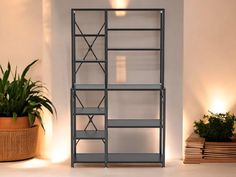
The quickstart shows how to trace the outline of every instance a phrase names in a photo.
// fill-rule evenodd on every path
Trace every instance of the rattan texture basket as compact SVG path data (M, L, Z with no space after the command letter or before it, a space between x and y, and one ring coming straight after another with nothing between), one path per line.
M14 161L28 159L34 157L36 154L37 149L38 133L38 127L37 125L30 128L25 129L7 130L0 130L0 161Z

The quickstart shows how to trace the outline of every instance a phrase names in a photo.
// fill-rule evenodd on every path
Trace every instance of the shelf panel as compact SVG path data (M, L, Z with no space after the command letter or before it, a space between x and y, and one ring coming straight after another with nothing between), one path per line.
M123 91L121 90L125 91L130 90L136 91L149 90L161 90L162 86L161 88L161 84L109 84L108 86L108 90L115 91L120 91L118 90Z
M161 163L160 156L160 154L156 153L109 153L108 156L108 162L111 163ZM77 153L76 156L75 162L78 163L104 163L105 161L105 157L104 153Z
M87 107L83 108L76 108L76 115L103 115L105 114L105 110L104 108L90 107Z
M112 163L159 163L161 162L160 157L161 156L157 153L109 153L108 156L108 161Z
M96 130L98 131L94 130L85 130L87 131L81 130L77 130L76 133L76 139L105 139L105 131L103 130Z
M109 48L106 50L111 51L159 51L162 49L158 48Z
M159 31L162 29L158 28L110 28L106 30L110 31Z
M84 35L80 34L75 34L76 37L103 37L106 35L104 34L98 34L100 35L96 34L82 34Z
M162 85L160 84L108 84L108 88L106 88L110 91L144 91L148 90L151 91L160 90L162 89ZM105 90L105 85L103 84L76 84L74 85L76 90Z
M75 84L74 86L76 90L85 90L83 91L89 90L87 91L92 90L105 90L105 85L103 84Z
M76 156L75 162L80 163L104 163L105 159L105 157L104 153L77 153Z
M76 63L105 63L105 60L77 60Z
M160 120L158 119L109 119L108 122L108 128L160 128Z

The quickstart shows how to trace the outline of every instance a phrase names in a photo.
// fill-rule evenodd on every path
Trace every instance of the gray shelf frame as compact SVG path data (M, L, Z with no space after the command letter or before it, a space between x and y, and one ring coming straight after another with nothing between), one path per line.
M116 9L112 9L108 8L104 9L79 9L75 8L71 10L72 57L72 75L71 98L71 165L73 168L76 163L104 163L106 167L110 163L157 163L164 167L165 165L165 132L166 100L166 90L164 84L164 59L165 13L165 9L161 8L152 8ZM160 83L154 84L108 84L108 53L113 51L124 52L160 51ZM152 119L148 118L142 119L108 119L108 91L157 91L160 95L160 115L159 119ZM157 128L160 130L159 137L159 143L160 145L158 153L108 153L108 134L110 128ZM135 11L160 12L160 28L113 28L108 26L109 11ZM160 48L109 48L108 43L108 34L113 31L125 32L128 31L139 31L141 32L156 31L160 32ZM97 11L104 12L104 23L103 25L97 34L89 34L83 33L76 22L75 13L79 11L82 12L93 12ZM82 64L99 64L104 72L104 84L80 84L76 83L77 72ZM105 93L103 98L97 107L84 107L79 99L80 106L76 104L78 99L77 92L82 91L100 91ZM102 140L104 143L104 153L76 153L76 146L80 140ZM83 59L76 58L76 37L83 38L88 45L89 48L87 52L92 52L97 60L86 59L86 55ZM95 130L76 130L77 115L81 115L88 116L89 120L88 124L91 123L95 126ZM97 38L104 38L105 44L104 59L98 59L92 49L93 45ZM104 130L98 130L93 122L93 116L95 116L100 115L104 116ZM92 44L88 43L87 38L91 37L95 38ZM77 34L76 32L77 27L81 33ZM104 105L101 109L100 105L104 101ZM104 33L101 34L102 29L104 29Z

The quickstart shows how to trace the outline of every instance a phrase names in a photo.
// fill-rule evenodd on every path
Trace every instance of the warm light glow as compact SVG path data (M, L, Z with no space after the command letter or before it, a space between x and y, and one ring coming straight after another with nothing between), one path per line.
M60 143L58 143L56 147L55 145L55 149L52 150L52 153L50 159L52 163L60 163L66 161L68 158L68 154L69 156L68 151L66 147L65 148L66 144L62 142Z
M208 110L214 113L224 113L228 111L230 111L230 109L232 106L234 102L234 99L230 93L224 90L216 89L215 89L210 92L209 102L208 109Z
M171 157L172 155L170 150L171 149L166 146L165 149L166 147L165 152L165 158L167 161L173 159Z
M185 154L184 150L186 145L186 141L185 141L190 134L191 134L193 130L192 126L193 128L193 126L192 122L187 119L187 116L185 110L183 110L183 130L184 130L182 134L182 159L184 158L184 154Z
M52 25L51 27L52 19L52 15L51 8L52 10L52 5L50 0L43 0L42 3L42 7L43 27L43 53L42 64L44 69L44 73L45 73L43 76L42 81L47 87L49 91L52 90L52 81L51 75L50 73L46 73L47 71L51 71L51 52L52 48L51 45L52 41L51 37L51 33ZM47 112L49 111L44 111L43 120L44 125L45 129L45 133L41 131L40 137L40 141L39 146L40 144L39 152L39 156L45 158L50 158L52 145L53 131L53 120L51 114ZM51 96L50 92L48 96L48 97L52 97Z
M50 157L51 152L50 147L52 146L53 130L53 119L51 115L45 110L44 113L43 120L45 129L45 133L41 136L43 136L43 142L40 142L44 145L43 146L41 149L41 155L44 157Z
M70 134L64 132L69 132L69 127L70 129L69 122L66 122L66 120L62 121L62 119L59 123L56 119L54 122L53 139L52 139L49 157L52 163L60 163L64 162L69 159L70 153ZM61 117L68 117L69 115L69 113L67 111L63 112L64 111L59 112L58 110L58 113L60 113Z
M43 20L43 35L45 44L47 44L47 45L51 43L51 4L50 0L43 0L42 4L43 4L42 12Z
M221 99L215 98L212 102L212 104L209 109L211 111L214 113L222 113L227 112L226 106L223 100Z
M70 126L68 119L64 119L70 115L68 110L65 111L64 108L67 107L64 103L61 104L57 102L54 94L55 93L54 76L52 70L54 64L54 60L56 61L53 56L55 55L52 44L52 42L57 39L52 38L52 9L53 4L51 0L43 0L42 3L43 27L43 51L42 64L44 71L42 79L43 82L47 87L49 91L48 96L52 100L56 107L58 115L57 119L53 119L51 115L46 111L43 117L45 128L45 134L41 134L40 152L40 156L49 159L53 163L60 163L65 161L69 158L70 154L69 142L70 142L69 130ZM54 93L51 92L54 90Z
M115 11L116 16L125 16L126 15L126 11Z
M129 1L130 0L110 0L110 1L112 8L122 9L127 8ZM127 12L125 11L115 11L116 16L125 16Z
M30 159L30 160L19 162L15 164L11 165L11 168L24 168L28 169L33 168L40 168L48 166L50 163L50 162L46 160L36 159Z
M116 82L121 83L123 83L127 81L126 72L126 57L124 56L117 56L116 59Z

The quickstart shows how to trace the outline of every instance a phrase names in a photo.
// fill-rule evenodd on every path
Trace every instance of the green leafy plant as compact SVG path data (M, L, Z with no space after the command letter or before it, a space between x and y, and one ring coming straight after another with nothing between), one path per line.
M18 74L16 68L13 74L11 70L11 65L9 62L5 71L0 64L1 73L0 71L0 117L11 117L16 120L18 116L19 117L24 116L28 116L30 126L34 126L33 125L36 119L38 119L43 129L44 129L42 118L43 108L49 111L52 115L56 115L56 110L53 104L44 94L46 89L40 81L32 81L31 78L25 78L32 65L33 65L39 60L36 60L31 63L23 70L22 74Z
M234 123L236 119L235 115L230 113L231 112L226 112L225 114L221 113L213 113L209 111L210 115L204 115L203 118L198 121L195 121L194 124L194 129L195 133L199 134L200 136L204 138L208 141L230 141L230 139L233 135L234 127Z

